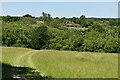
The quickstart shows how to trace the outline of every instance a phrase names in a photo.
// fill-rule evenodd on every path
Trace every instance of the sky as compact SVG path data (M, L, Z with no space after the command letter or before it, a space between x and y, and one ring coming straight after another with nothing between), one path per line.
M119 2L120 0L0 0L3 2Z
M116 2L112 1L114 2L2 2L2 13L0 15L4 15L5 17L5 15L18 16L22 16L26 14L29 14L37 17L42 15L42 12L50 13L52 16L53 17L80 17L80 15L85 15L87 17L101 17L99 18L103 17L112 18L110 17L115 18L119 17L118 16L118 2L114 1Z

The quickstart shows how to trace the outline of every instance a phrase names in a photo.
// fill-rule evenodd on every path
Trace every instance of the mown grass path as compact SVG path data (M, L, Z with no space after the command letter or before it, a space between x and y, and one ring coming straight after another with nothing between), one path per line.
M114 53L104 53L82 52L70 51L66 51L48 50L37 50L22 48L8 47L4 47L2 52L3 56L2 55L3 61L1 62L15 66L16 65L25 67L29 67L33 68L37 71L48 76L52 76L54 78L117 78L118 76L118 54Z
M25 53L20 56L18 56L17 60L15 62L16 65L20 65L27 66L35 68L34 63L33 65L32 56L38 51L33 50L31 51L29 51Z

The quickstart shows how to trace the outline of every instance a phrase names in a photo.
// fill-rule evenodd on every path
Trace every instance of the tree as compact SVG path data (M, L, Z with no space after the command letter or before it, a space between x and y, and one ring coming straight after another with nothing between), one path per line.
M48 39L47 27L44 25L43 25L39 26L39 27L34 29L33 31L32 40L32 48L34 49L38 49L36 50L43 48L46 43L47 43Z
M12 17L8 15L7 16L3 16L2 19L3 21L8 22L13 22L21 20L20 19L20 17Z
M29 17L23 17L25 18L21 18L20 22L23 24L35 24L36 22L37 21L33 18Z
M48 14L48 18L51 18L51 14Z
M26 14L24 15L22 16L24 17L32 17L32 15Z
M75 50L80 51L81 49L80 48L84 42L84 39L81 37L79 37L79 38L73 41L72 46L73 44L73 49L71 50Z
M50 23L51 19L51 14L43 12L42 11L43 18L42 16L44 22L45 21L48 25Z
M42 15L45 16L45 14L46 13L42 12Z
M86 20L85 22L86 18L85 15L81 15L83 16L80 16L80 25L83 27L87 26L86 25Z
M58 28L60 27L60 21L57 19L55 19L51 21L50 24L51 27Z
M105 50L103 49L106 42L105 36L104 33L101 33L94 30L91 31L86 33L85 36L84 42L82 46L81 47L83 51L87 51L96 52L102 52Z
M104 32L105 31L103 27L100 25L96 23L91 26L89 26L89 30L94 30L98 32Z
M115 52L119 53L120 51L119 41L118 38L112 38L108 40L107 41L104 47L105 52L108 52L117 53Z
M81 15L80 18L82 21L85 21L85 17L86 19L85 15Z
M111 26L118 26L120 22L119 20L112 20L109 22Z

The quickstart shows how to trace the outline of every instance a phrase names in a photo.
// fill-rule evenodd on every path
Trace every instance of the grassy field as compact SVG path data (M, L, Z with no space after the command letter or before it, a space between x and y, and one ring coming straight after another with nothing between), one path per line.
M38 72L39 72L42 77L42 75L49 76L50 76L54 78L117 78L118 76L118 54L116 53L101 53L83 52L69 51L65 51L47 50L35 50L23 48L7 47L3 47L2 50L2 56L3 60L2 63L13 66L20 66L34 69ZM7 72L9 72L8 70Z

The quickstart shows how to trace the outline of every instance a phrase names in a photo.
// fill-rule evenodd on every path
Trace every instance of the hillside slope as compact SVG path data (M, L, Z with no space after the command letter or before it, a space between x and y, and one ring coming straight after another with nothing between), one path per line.
M16 66L23 66L33 68L35 69L43 75L51 76L54 78L117 78L118 76L118 54L114 53L102 53L84 52L69 51L65 51L47 50L35 50L24 48L7 47L3 47L2 50L2 56L3 60L2 63L11 64L9 65Z

